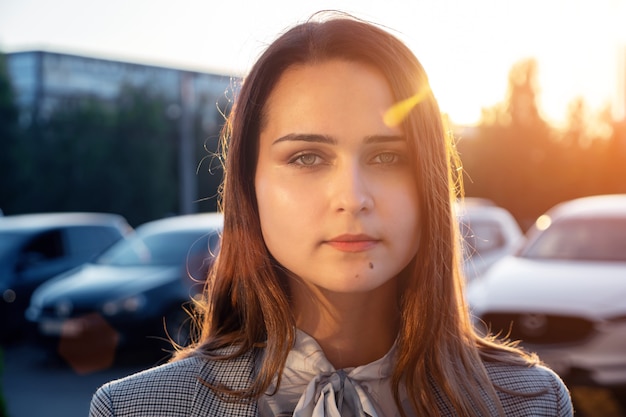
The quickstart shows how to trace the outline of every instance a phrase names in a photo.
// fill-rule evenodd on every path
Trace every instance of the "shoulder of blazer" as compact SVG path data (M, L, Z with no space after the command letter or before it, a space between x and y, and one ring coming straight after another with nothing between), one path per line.
M208 360L198 355L152 368L106 384L99 388L92 400L90 416L151 416L155 415L173 417L194 415L213 416L255 416L257 412L256 401L228 401L206 384L220 385L235 389L245 388L251 381L254 371L254 358L251 352L237 358L226 360Z
M224 386L231 389L238 390L245 389L251 384L255 371L255 353L251 351L241 356L226 360L209 360L203 359L204 365L200 373L199 382L201 386L195 391L196 395L193 402L194 406L190 415L213 416L217 417L228 416L238 417L257 416L257 400L243 400L227 399L205 384Z
M562 380L555 372L545 366L537 365L525 366L494 362L485 362L485 367L503 406L507 416L573 416L573 409L569 392Z

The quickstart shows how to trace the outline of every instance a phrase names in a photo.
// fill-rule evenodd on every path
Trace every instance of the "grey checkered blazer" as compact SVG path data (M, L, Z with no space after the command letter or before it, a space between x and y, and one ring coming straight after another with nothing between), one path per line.
M227 361L210 361L197 357L188 358L156 367L122 379L107 383L97 390L91 402L90 417L110 416L123 417L220 417L229 416L254 417L258 415L256 401L244 403L226 402L200 381L220 383L233 388L243 388L250 383L254 367L253 355L249 354L239 358ZM524 394L542 392L542 394L529 396L508 394L502 391L498 392L507 417L537 417L572 416L573 412L569 393L560 378L549 369L538 366L528 368L498 364L486 363L487 370L494 384L504 389ZM454 416L453 412L447 408L440 397L440 408L432 415L445 416ZM493 408L493 415L498 415Z

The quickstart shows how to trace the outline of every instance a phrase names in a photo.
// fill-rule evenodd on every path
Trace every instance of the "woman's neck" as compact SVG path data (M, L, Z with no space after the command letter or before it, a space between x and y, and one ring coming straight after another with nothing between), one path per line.
M323 350L328 360L338 369L364 365L380 358L388 352L395 341L398 330L399 317L397 285L396 280L391 280L382 286L372 291L363 293L335 293L316 288L307 288L297 284L292 286L293 310L297 326L316 340Z

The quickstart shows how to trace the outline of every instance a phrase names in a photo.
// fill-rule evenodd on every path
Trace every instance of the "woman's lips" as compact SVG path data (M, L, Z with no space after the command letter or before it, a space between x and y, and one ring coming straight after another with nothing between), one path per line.
M367 235L340 235L324 242L338 251L349 252L355 253L358 252L363 252L371 249L378 244L379 240Z

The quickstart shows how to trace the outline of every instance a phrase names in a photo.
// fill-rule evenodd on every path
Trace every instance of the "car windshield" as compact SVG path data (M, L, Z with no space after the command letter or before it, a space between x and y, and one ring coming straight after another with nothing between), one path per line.
M532 243L519 255L523 257L538 259L576 260L587 261L613 261L626 262L626 218L596 218L592 219L571 219L554 222Z
M470 257L484 255L501 248L505 246L506 243L500 226L495 222L487 220L475 220L470 222L469 220L464 220L460 222L460 229L463 240L465 254Z
M135 235L120 241L99 257L96 263L100 264L117 266L176 265L183 265L191 251L195 253L201 251L208 252L208 231L176 231L145 236Z

